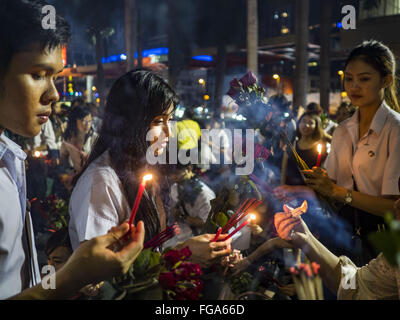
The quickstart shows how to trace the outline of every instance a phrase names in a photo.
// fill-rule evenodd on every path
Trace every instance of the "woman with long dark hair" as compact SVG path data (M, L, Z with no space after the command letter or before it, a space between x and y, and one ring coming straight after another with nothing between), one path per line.
M60 152L60 159L62 165L73 168L76 172L80 171L90 152L92 144L93 144L97 136L91 128L92 117L89 109L82 106L78 106L71 110L68 116L68 123L64 135L64 140L61 145Z
M145 237L147 241L166 228L166 214L161 190L165 176L161 166L149 165L146 159L146 153L150 150L159 156L164 152L170 134L169 123L175 108L178 103L178 97L165 81L157 75L145 70L135 70L127 73L118 79L111 88L106 104L101 131L82 173L77 178L77 182L72 194L70 204L70 213L71 217L69 230L73 247L77 247L79 243L104 233L112 227L128 219L132 208L141 178L146 171L151 171L154 177L144 194L134 223L140 220L144 221L146 233ZM178 246L189 245L193 254L192 258L206 265L216 258L226 256L230 251L230 240L215 243L211 243L212 235L202 235L191 239ZM151 141L147 141L148 133L151 129L152 135Z

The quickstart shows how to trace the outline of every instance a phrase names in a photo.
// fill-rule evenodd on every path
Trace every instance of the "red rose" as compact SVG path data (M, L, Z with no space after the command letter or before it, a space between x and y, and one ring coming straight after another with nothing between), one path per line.
M248 71L240 80L244 87L248 87L256 83L257 83L258 80L256 76L252 71Z
M174 270L174 272L175 276L178 281L181 281L186 280L190 278L190 270L187 269L182 267L180 267Z
M268 149L259 144L256 144L255 147L255 158L262 158L266 160L269 158L270 152Z
M172 289L175 287L176 283L176 281L173 273L171 272L163 272L165 273L161 273L159 277L159 282L163 288L168 289Z
M170 266L174 266L176 263L180 261L182 256L180 252L176 250L171 250L164 254L164 259Z
M183 260L185 260L189 258L192 254L192 253L189 247L188 246L184 248L179 251L180 255L181 253L182 259Z
M234 89L231 87L227 93L227 95L229 95L232 99L236 99L237 95L238 95L238 91L235 89Z
M238 92L242 87L242 83L236 78L234 78L234 79L230 81L230 87L237 90Z
M197 277L202 275L203 273L201 268L199 264L189 263L190 262L185 262L180 265L180 268L183 268L187 270L191 277Z

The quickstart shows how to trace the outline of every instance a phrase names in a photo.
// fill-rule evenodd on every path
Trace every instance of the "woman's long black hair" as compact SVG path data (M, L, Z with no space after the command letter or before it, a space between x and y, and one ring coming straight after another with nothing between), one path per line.
M77 124L77 120L82 120L89 115L91 115L91 113L89 109L83 106L77 106L69 112L68 117L68 123L64 134L64 138L67 142L68 141L73 137L77 136L78 132ZM92 127L89 132L86 134L84 142L85 143L90 135L94 133Z
M178 98L174 91L162 78L151 72L143 69L137 69L129 72L120 77L113 85L108 96L104 112L103 123L98 138L93 147L88 160L78 178L89 165L107 150L109 151L111 163L123 185L124 192L129 204L133 205L143 171L149 166L146 161L146 152L150 144L145 140L153 119L168 110L172 103L175 108L179 102ZM135 223L141 220L145 222L146 241L160 231L160 223L155 205L152 200L144 196L141 201L140 207L135 218ZM153 172L158 169L153 166L150 170Z

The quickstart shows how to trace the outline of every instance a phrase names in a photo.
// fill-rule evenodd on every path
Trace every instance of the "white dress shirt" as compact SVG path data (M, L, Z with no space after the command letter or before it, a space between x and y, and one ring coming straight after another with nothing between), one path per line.
M0 136L0 299L4 299L20 293L25 288L40 282L40 276L30 217L26 212L26 191L25 168L24 162L26 155L19 146L9 139L3 133ZM27 262L28 270L24 267L27 257L28 243L31 245L30 258ZM26 237L25 220L27 223L27 227L30 231L30 238Z
M334 132L332 141L331 150L324 164L328 174L331 179L335 180L338 185L348 189L353 189L353 176L359 191L373 196L394 195L399 195L400 161L400 114L389 108L384 101L377 111L372 121L368 132L359 140L359 110L350 118L342 122Z
M92 162L79 179L72 193L69 206L70 219L69 226L69 232L72 246L74 250L78 247L81 242L107 233L109 229L120 224L129 218L131 209L123 192L123 186L117 174L111 166L110 157L107 150L99 158Z
M50 119L43 125L42 124L42 129L38 135L31 139L27 145L28 150L33 150L43 145L46 145L48 149L53 150L59 150L61 145L57 144L55 135L52 123Z

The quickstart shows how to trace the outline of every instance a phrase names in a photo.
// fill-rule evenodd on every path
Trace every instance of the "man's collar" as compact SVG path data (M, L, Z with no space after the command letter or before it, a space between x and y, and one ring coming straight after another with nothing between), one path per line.
M3 157L7 150L8 150L16 157L22 161L26 159L26 154L19 145L14 142L10 139L5 136L4 131L0 136L0 159L3 158Z

